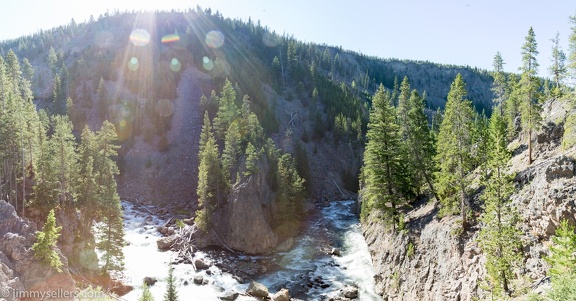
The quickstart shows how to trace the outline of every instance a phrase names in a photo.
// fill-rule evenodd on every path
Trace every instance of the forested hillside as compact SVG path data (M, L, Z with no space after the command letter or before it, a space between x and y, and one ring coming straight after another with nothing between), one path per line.
M376 270L377 291L386 298L407 300L426 299L471 300L475 298L523 298L530 290L530 284L551 274L551 290L541 297L559 301L555 294L567 294L567 283L573 280L573 242L574 208L559 181L572 182L574 175L574 91L565 79L576 72L576 23L573 28L568 56L555 44L551 82L538 76L536 33L531 27L519 52L524 62L519 74L503 73L504 58L498 52L494 57L494 70L371 57L336 47L302 42L295 37L274 33L258 22L226 19L216 11L198 8L180 12L129 12L108 14L0 43L0 198L11 204L19 215L45 226L37 235L36 243L27 242L36 259L51 270L63 267L103 285L123 271L123 217L120 199L162 207L158 214L170 214L170 222L185 220L195 226L194 239L198 247L215 246L256 255L275 251L280 246L292 243L313 204L327 207L329 201L358 198L366 236ZM565 207L553 217L547 189L551 184L559 194L555 201ZM527 208L535 209L549 224L536 223ZM547 188L531 186L534 181L546 182ZM546 212L537 211L535 202L542 202Z

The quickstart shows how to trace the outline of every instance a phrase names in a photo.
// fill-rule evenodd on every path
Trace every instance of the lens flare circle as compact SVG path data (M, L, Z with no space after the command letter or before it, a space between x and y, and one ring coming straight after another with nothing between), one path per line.
M134 71L138 70L139 66L139 63L137 58L135 57L133 57L129 60L128 65L128 69L132 71Z
M173 102L167 99L162 99L157 102L155 107L156 111L160 116L164 117L168 117L174 114L174 107Z
M170 34L163 36L161 39L161 43L166 44L172 43L180 41L180 36L177 34Z
M214 30L209 32L206 35L205 42L209 47L214 48L219 48L224 45L225 39L225 38L223 34L219 31Z
M203 62L203 66L205 70L210 71L214 68L214 64L212 60L209 58L205 56L204 56L202 60Z
M181 70L181 64L177 58L172 58L171 62L170 63L170 68L173 72L177 72Z
M134 29L130 35L129 40L136 46L140 47L148 45L150 42L150 34L147 30L143 29Z

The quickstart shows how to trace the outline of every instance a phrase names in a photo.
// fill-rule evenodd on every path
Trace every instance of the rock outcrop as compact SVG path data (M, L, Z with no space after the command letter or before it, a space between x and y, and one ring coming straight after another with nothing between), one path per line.
M375 270L376 291L384 296L384 300L457 300L466 301L485 296L480 284L486 273L484 266L485 258L475 239L478 233L478 227L474 226L461 237L458 232L460 219L454 215L438 219L433 205L429 204L408 214L408 226L411 231L393 235L381 224L376 221L380 218L375 212L363 226L365 236L370 249ZM522 218L521 229L523 233L525 263L520 272L524 277L523 287L537 287L546 276L548 266L544 259L548 252L550 236L554 234L561 220L566 219L572 224L576 224L576 160L560 153L545 159L541 159L517 174L515 180L517 190L511 197L513 206L517 208Z
M364 225L364 233L371 252L375 270L376 292L383 296L385 300L469 300L474 295L479 279L484 273L482 266L478 264L481 258L475 248L471 244L462 249L462 243L453 230L458 224L455 217L448 217L440 221L430 217L436 213L432 205L418 218L424 220L425 226L420 233L392 235L378 220L382 218L376 214L371 215L370 222Z
M56 297L51 299L56 301L73 300L73 295L71 295L75 290L75 283L68 271L68 262L67 258L63 256L60 250L56 249L63 264L61 273L55 269L41 264L34 257L32 246L36 240L35 236L36 226L28 220L18 217L12 205L4 201L0 201L0 288L7 290L11 293L2 296L8 301L18 299L18 297L35 296L39 296L39 294L59 291L63 293ZM39 300L42 298L30 298L29 300ZM69 297L65 297L65 291Z
M203 236L196 239L197 245L201 247L209 245L222 245L228 248L252 254L260 254L274 250L278 244L278 238L272 227L272 215L274 195L267 182L269 167L262 158L258 164L258 172L249 176L245 176L232 187L227 203L216 211L213 218L214 228Z

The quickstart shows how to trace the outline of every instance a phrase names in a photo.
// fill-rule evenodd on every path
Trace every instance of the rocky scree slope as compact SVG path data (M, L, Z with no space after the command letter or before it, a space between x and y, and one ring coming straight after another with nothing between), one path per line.
M386 300L455 300L468 301L489 295L481 289L482 280L486 273L484 266L485 258L475 239L478 234L478 225L474 226L460 237L457 232L460 226L458 216L449 216L438 219L436 204L430 203L410 211L406 217L408 231L392 234L377 221L379 217L378 213L372 213L362 227L372 256L375 270L376 290ZM518 210L522 221L524 266L517 272L524 278L520 284L523 289L541 291L540 283L545 283L546 273L549 267L543 258L549 253L550 239L562 219L566 219L572 224L576 224L576 164L574 148L562 151L560 144L564 130L563 125L568 112L568 106L564 101L552 100L546 103L542 114L544 125L537 136L534 154L536 159L532 166L526 166L527 149L517 140L512 142L510 146L518 146L510 163L512 171L518 172L514 181L516 188L515 192L511 197L512 203ZM479 197L482 189L476 188L477 193L472 198L473 205L480 205Z

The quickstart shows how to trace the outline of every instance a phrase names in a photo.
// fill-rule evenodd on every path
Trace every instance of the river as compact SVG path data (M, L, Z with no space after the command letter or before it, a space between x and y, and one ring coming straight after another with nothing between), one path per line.
M289 251L262 256L232 255L228 254L230 260L239 260L256 263L266 262L267 272L255 275L254 280L267 286L272 294L283 288L288 288L292 297L307 300L325 300L338 295L343 287L350 285L358 288L359 294L358 300L382 300L374 291L374 274L368 249L360 228L359 220L352 212L354 201L339 201L314 211L309 217L303 234L296 238L294 245ZM121 298L128 301L136 301L141 293L141 284L144 277L154 277L159 281L149 288L156 300L162 300L166 287L165 279L168 273L168 264L175 259L175 254L169 251L163 253L157 249L156 240L162 236L157 230L158 225L163 225L166 221L161 218L153 216L131 203L123 202L125 222L125 237L128 245L124 247L125 263L125 282L136 289ZM198 272L210 281L208 285L194 285L193 278L197 273L190 264L174 264L180 300L219 300L218 297L235 292L245 292L249 282L242 284L232 275L221 270L214 264L206 271ZM195 255L216 263L217 259L212 257L213 252L197 251ZM338 248L341 256L329 255L331 248ZM254 300L241 295L237 300Z

